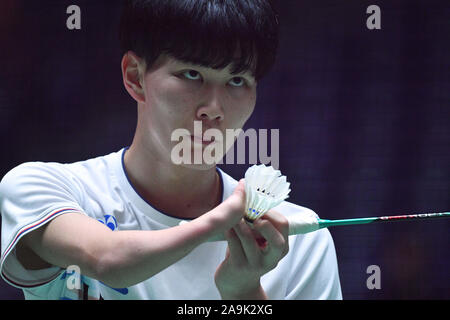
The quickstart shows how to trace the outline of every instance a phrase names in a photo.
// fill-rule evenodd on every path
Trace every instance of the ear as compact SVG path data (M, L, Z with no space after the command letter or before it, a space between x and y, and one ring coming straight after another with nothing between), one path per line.
M123 81L125 88L130 95L138 102L145 103L145 94L143 84L143 80L145 73L145 62L132 51L127 51L129 52L125 53L122 59L121 65Z

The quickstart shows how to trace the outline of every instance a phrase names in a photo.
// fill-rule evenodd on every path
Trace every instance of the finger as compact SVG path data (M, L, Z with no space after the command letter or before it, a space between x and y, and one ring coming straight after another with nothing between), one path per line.
M238 223L242 219L245 214L245 186L244 179L241 179L231 195L224 201L212 210L203 215L201 219L206 219L217 228L217 231L224 232L232 227Z
M246 202L245 184L244 179L241 179L231 195L217 207L224 207L226 212L230 212L232 217L233 217L232 221L232 225L228 226L230 227L235 224L239 222L241 218L245 215L245 200Z
M242 180L239 180L238 184L235 188L232 193L232 196L235 196L245 202L246 195L245 190L245 179L240 179Z
M238 181L238 185L235 188L235 192L244 192L245 194L245 179L243 178Z
M255 229L252 229L252 233L254 238L258 245L260 249L264 251L267 247L267 241L260 233L260 232Z
M225 232L225 239L227 240L228 244L228 250L230 259L234 262L239 265L246 263L246 258L239 238L235 231L236 230L231 229Z
M284 256L287 252L288 245L287 236L285 237L268 219L264 220L260 219L254 226L257 231L267 240L267 248L265 256L266 261L278 262L279 259Z
M269 220L276 229L282 234L287 237L289 232L289 225L288 221L285 216L274 210L269 210L261 219L265 220Z
M248 225L242 220L235 228L237 234L240 240L243 251L246 257L249 264L253 266L258 265L261 259L261 253L258 244L255 239L252 231Z
M252 222L246 221L247 226L251 229L252 235L255 240L257 244L260 249L265 249L267 244L267 242L265 238L254 228L254 222Z
M289 223L286 217L278 212L274 210L268 210L270 211L266 213L266 215L262 217L263 219L268 220L272 223L272 224L283 236L286 244L285 249L284 253L283 251L283 256L287 254L289 250L289 239L288 241L289 233Z

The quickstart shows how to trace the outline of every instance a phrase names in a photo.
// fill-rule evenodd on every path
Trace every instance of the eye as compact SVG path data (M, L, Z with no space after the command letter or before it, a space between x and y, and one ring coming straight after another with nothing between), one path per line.
M237 87L242 87L245 83L245 82L244 78L240 77L233 77L229 82L230 85Z
M200 80L201 78L201 77L200 73L194 70L188 70L182 73L182 75L186 78L190 80Z

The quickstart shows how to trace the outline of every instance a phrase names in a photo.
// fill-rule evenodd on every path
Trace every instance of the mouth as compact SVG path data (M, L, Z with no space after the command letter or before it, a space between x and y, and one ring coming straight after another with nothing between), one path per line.
M202 137L191 135L191 138L192 142L205 145L208 145L216 141L214 136L212 136L209 140Z

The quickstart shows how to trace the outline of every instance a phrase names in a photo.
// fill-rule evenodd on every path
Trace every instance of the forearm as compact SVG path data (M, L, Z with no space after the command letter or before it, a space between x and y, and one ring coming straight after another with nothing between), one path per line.
M111 231L108 227L81 213L69 213L58 216L42 227L25 235L21 241L45 262L63 268L73 265L78 265L84 275L101 281L112 287L127 287L146 280L190 253L195 247L213 237L233 227L242 217L244 209L244 186L242 182L228 199L212 210L186 224L162 230Z
M157 231L120 231L111 233L111 241L106 242L107 247L102 249L97 261L96 272L99 280L112 287L127 287L143 281L151 277L179 260L191 252L195 247L204 242L216 232L207 218L200 217L184 225Z

